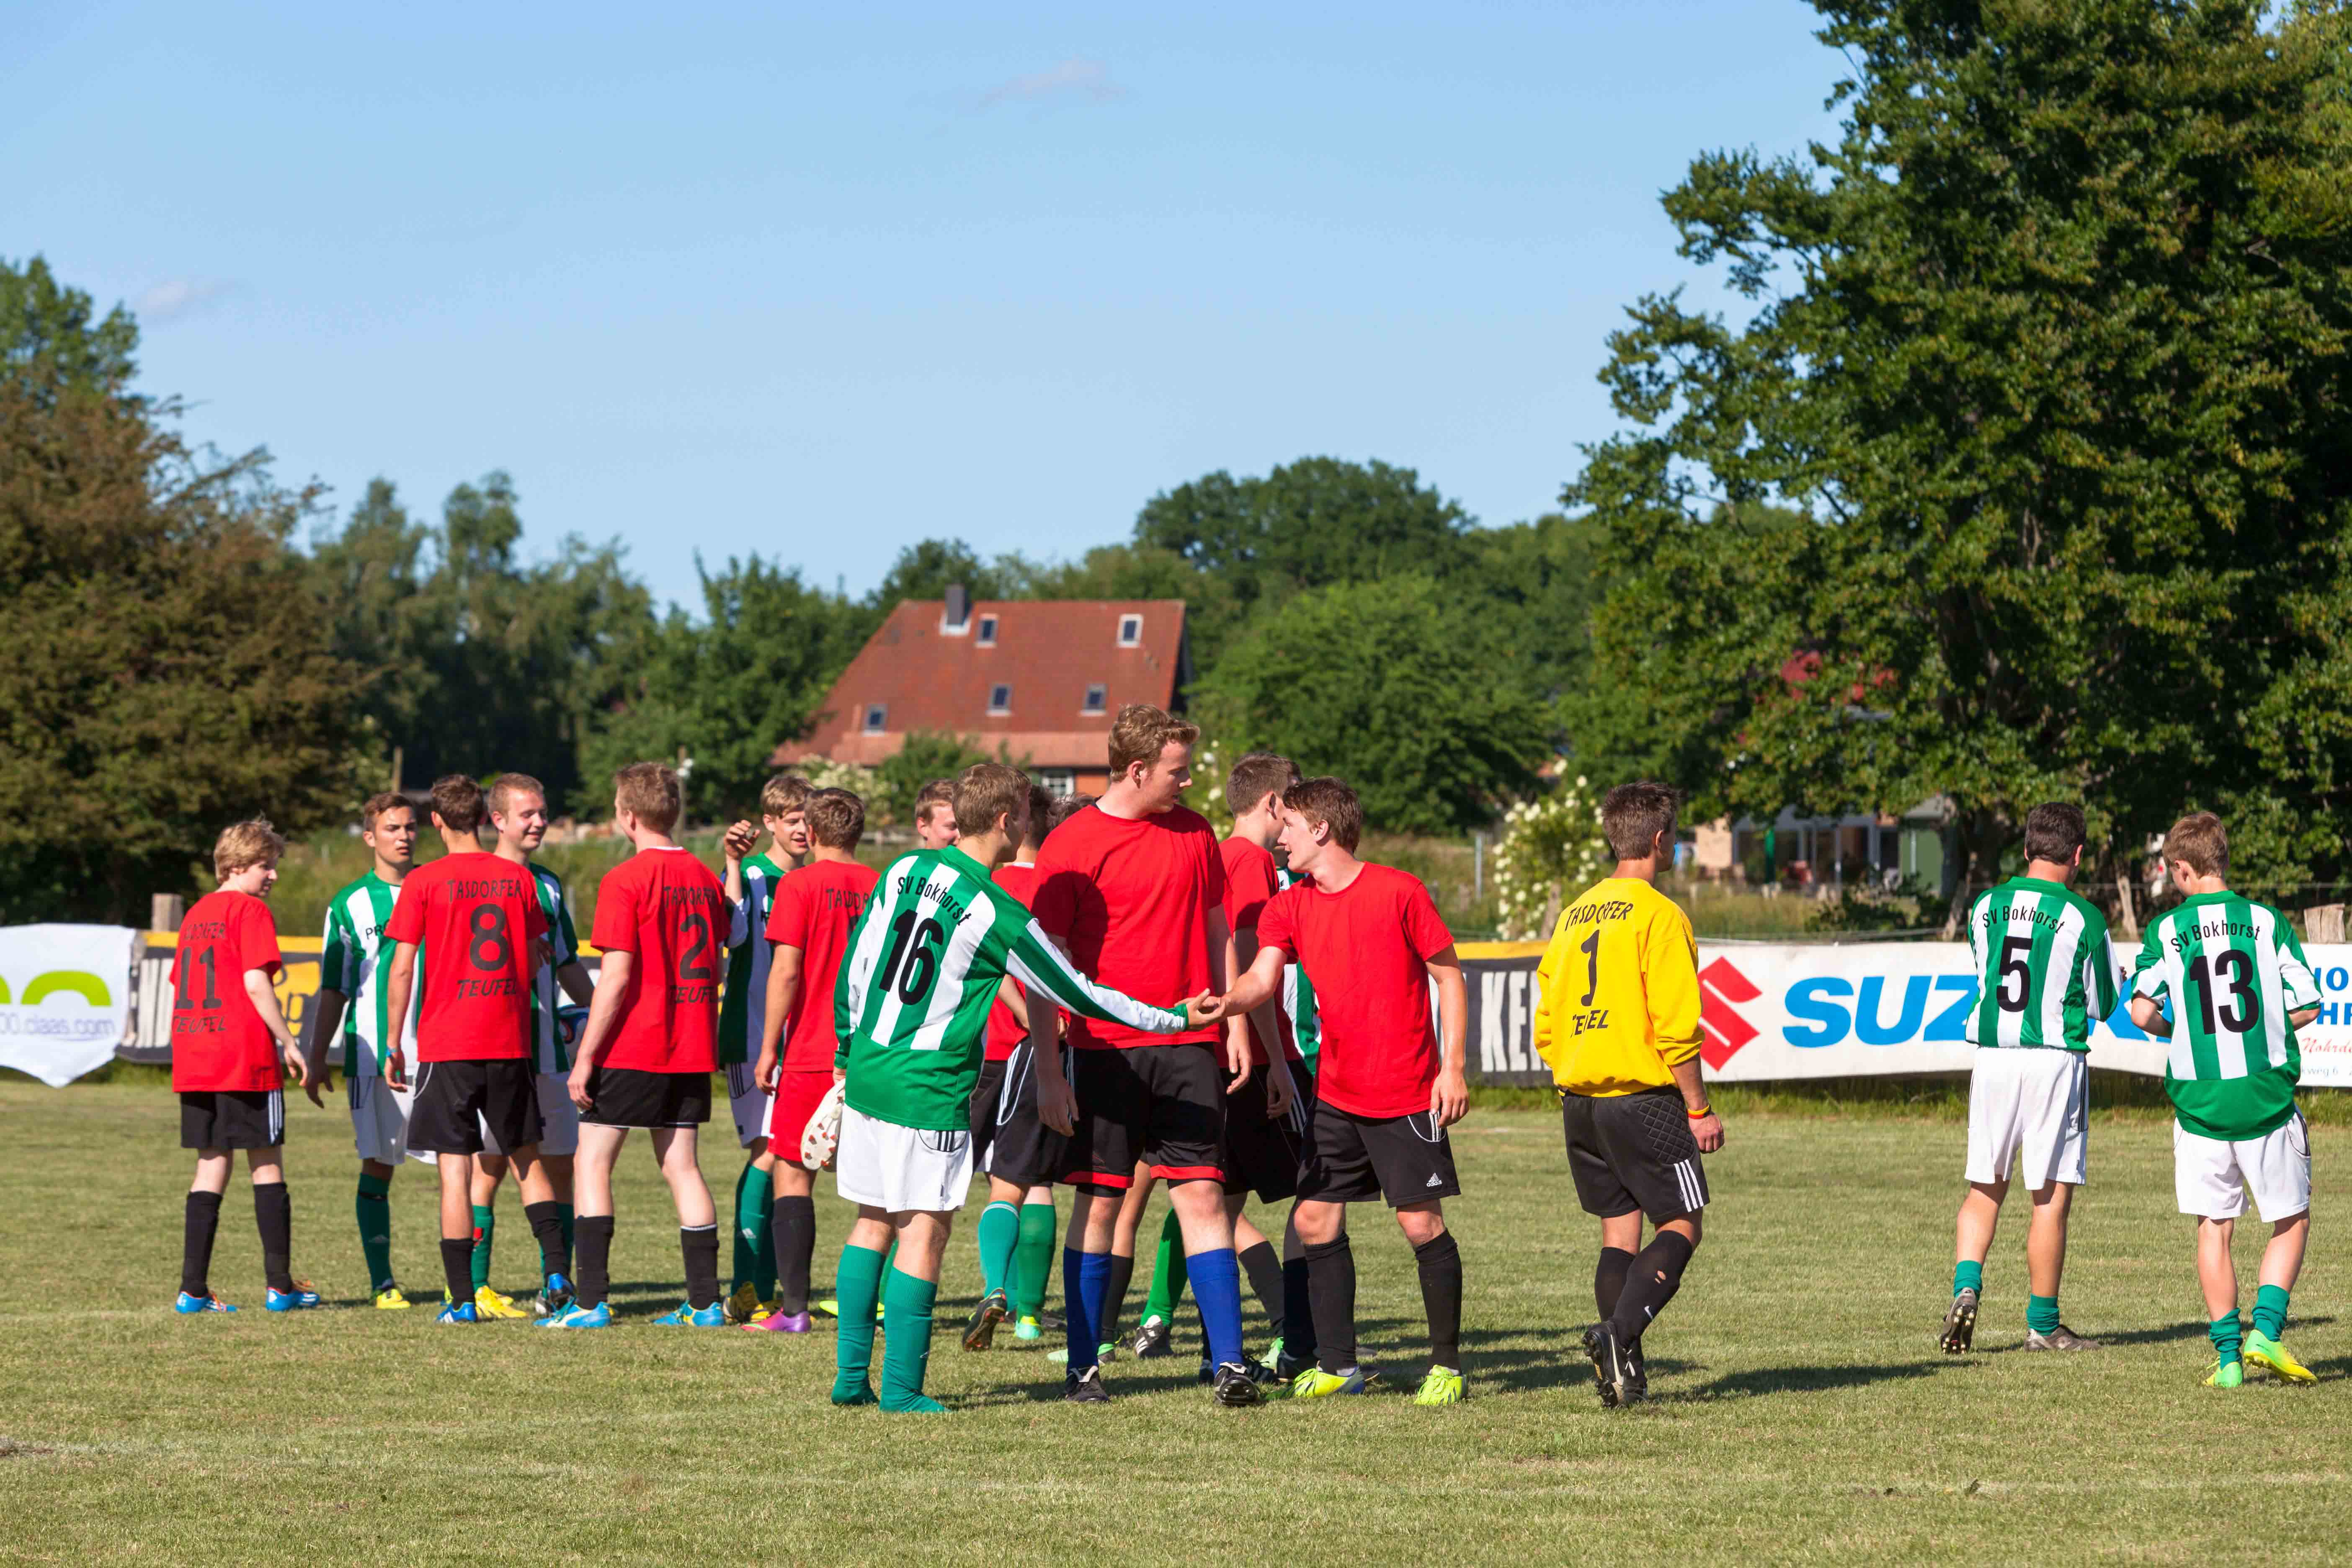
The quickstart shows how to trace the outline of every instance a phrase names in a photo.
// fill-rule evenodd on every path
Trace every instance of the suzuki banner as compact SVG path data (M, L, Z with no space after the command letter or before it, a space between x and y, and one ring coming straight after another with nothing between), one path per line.
M131 1001L130 984L133 944L141 934L125 927L43 924L0 928L0 1066L19 1070L58 1088L107 1062L124 1036Z

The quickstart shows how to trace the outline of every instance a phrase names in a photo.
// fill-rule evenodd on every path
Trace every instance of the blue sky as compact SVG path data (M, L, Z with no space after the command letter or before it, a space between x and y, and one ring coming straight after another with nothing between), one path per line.
M1594 375L1626 303L1689 279L1656 200L1703 148L1795 149L1833 129L1822 100L1844 63L1812 39L1813 12L1787 0L1208 8L731 7L143 5L16 2L0 37L0 256L46 254L65 279L142 314L145 387L190 400L189 433L232 449L268 445L285 480L323 479L340 510L378 473L428 515L454 484L504 467L521 490L529 546L617 536L659 596L696 598L693 561L755 552L862 592L905 543L932 534L1048 557L1124 538L1150 495L1211 469L1253 474L1308 453L1410 465L1488 523L1539 514L1612 417Z

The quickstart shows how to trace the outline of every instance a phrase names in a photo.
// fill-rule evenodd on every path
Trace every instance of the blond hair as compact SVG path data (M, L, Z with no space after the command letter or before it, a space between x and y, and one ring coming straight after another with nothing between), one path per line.
M1135 703L1123 706L1115 717L1108 736L1108 767L1114 778L1123 776L1129 766L1140 763L1148 769L1157 764L1165 747L1172 742L1189 746L1199 741L1199 727L1149 704Z
M817 792L806 778L797 773L784 773L770 777L761 789L761 806L763 816L781 818L793 812L803 810Z
M492 816L504 816L512 796L521 794L538 795L544 805L546 798L546 789L540 781L529 775L509 772L499 774L491 782L488 793L488 810Z
M667 835L675 827L682 813L682 793L677 772L664 763L647 761L630 764L616 772L614 782L617 809L634 814L650 831Z
M257 865L275 864L285 850L285 840L266 818L258 817L233 824L222 830L215 842L213 856L216 881L225 882L229 877Z
M1003 763L984 763L969 767L954 784L952 807L959 836L985 834L994 828L1000 817L1006 818L1017 841L1021 834L1021 821L1027 810L1031 784L1028 776L1020 770Z

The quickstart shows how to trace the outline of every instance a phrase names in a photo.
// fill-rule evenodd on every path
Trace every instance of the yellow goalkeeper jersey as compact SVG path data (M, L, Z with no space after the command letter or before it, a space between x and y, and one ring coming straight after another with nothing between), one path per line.
M1566 907L1540 963L1533 1043L1562 1089L1586 1096L1617 1096L1672 1084L1670 1067L1689 1060L1700 1051L1700 1004L1693 927L1685 911L1646 880L1609 877Z

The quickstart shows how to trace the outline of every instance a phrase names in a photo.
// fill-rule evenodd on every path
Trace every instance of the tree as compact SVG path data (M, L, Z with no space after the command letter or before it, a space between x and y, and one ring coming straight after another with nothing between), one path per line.
M1491 819L1504 795L1534 788L1532 765L1546 754L1549 729L1543 706L1511 672L1530 656L1523 622L1499 624L1425 574L1409 574L1299 593L1255 626L1201 682L1194 697L1206 726L1232 753L1262 747L1289 755L1307 773L1336 773L1360 792L1369 823L1384 831L1426 832L1469 827Z
M1590 730L1600 750L1648 756L1696 794L1700 810L1907 806L1940 791L1958 805L1965 884L1990 875L2036 800L2078 799L2119 853L2192 804L2229 817L2241 863L2274 880L2344 875L2352 821L2352 19L2337 3L2271 9L2250 0L2094 0L2065 6L1981 5L1942 0L1819 0L1824 41L1854 61L1838 144L1767 162L1746 151L1703 155L1664 203L1690 260L1721 266L1755 313L1739 328L1654 296L1635 307L1602 376L1632 430L1592 448L1568 497L1605 524L1617 585L1600 614Z
M942 600L949 585L963 585L972 599L1002 599L1009 596L996 569L982 562L971 546L962 540L925 539L902 549L890 570L866 600L877 626L903 600Z
M925 784L940 778L954 778L970 766L984 762L1003 762L1017 766L1025 764L1026 758L1013 758L1001 742L994 756L982 749L975 737L919 731L908 733L901 749L877 766L878 803L875 820L879 823L912 823L916 798Z

